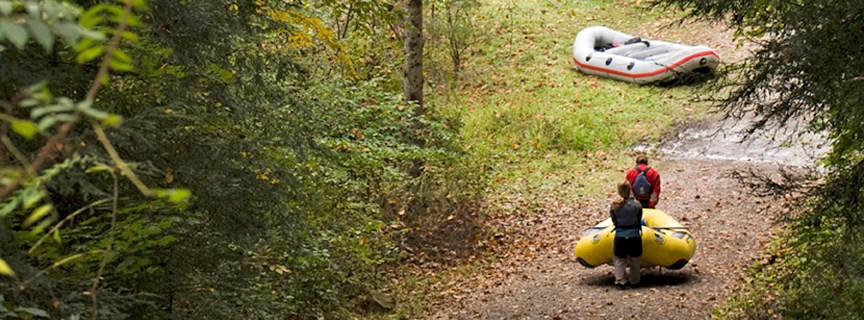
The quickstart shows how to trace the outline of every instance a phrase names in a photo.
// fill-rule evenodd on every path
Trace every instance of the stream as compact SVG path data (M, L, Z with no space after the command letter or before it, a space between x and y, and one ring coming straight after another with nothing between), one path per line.
M673 160L700 159L725 160L738 161L756 164L761 164L804 167L812 167L817 165L819 160L830 151L830 147L824 134L815 134L811 133L797 134L792 129L780 129L773 131L758 131L748 137L745 132L752 123L754 118L750 117L737 121L730 119L723 121L705 121L691 125L679 131L676 136L663 142L657 146L655 151L659 151L664 159ZM804 126L801 120L786 124L788 128ZM637 150L651 150L650 146L636 146Z

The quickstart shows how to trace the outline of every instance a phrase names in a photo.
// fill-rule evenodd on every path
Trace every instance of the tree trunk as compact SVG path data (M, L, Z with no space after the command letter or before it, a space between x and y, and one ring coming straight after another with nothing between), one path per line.
M425 112L423 104L423 86L424 82L423 69L423 47L424 43L423 34L423 0L406 0L407 17L404 28L405 32L404 43L404 48L406 56L403 74L403 90L407 101L417 103L416 116L422 116Z
M461 36L457 30L458 26L458 22L456 20L459 14L457 4L456 4L451 1L446 10L446 16L448 32L449 33L448 38L450 47L450 51L453 65L454 78L458 81L460 75L461 55L461 47L459 41L459 37Z
M407 16L403 26L405 34L404 38L405 62L403 73L403 89L406 100L411 103L416 103L416 107L414 111L414 119L415 143L422 146L423 144L422 133L426 130L420 119L425 113L425 108L423 104L423 86L424 82L423 69L423 47L424 43L423 34L423 0L406 0L406 4ZM422 174L424 164L423 159L414 159L413 164L408 171L409 175L416 178Z

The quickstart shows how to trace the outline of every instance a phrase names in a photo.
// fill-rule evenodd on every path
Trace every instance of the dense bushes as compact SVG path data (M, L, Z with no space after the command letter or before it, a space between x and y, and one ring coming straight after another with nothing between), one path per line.
M789 208L788 227L765 251L762 258L753 265L745 279L746 285L742 292L730 298L728 304L715 310L715 314L724 318L740 318L763 319L779 315L796 319L812 318L827 319L858 319L864 312L858 302L863 289L861 276L864 266L860 258L864 251L861 240L861 223L851 216L861 211L859 194L849 192L848 184L842 182L860 174L848 172L834 177L822 185L807 188L802 186L813 182L785 181L781 187L796 190L809 189L810 192L802 194L802 203L795 201L794 207ZM776 192L779 197L788 199L788 192Z
M371 50L358 65L328 26L343 23L342 5L326 1L305 6L277 1L148 1L127 1L132 14L125 18L123 5L85 1L78 23L83 40L58 42L44 51L36 40L18 47L18 23L35 9L17 1L1 15L0 29L8 40L0 40L0 99L4 108L3 187L15 190L0 207L0 256L15 273L0 280L0 313L9 318L48 315L61 319L98 313L104 318L304 318L320 316L339 317L355 310L376 286L377 266L398 258L399 219L416 215L436 215L465 200L473 200L484 181L461 156L457 121L440 116L430 104L423 118L415 118L414 106L404 103L394 84L392 43ZM87 107L45 110L57 125L45 124L30 139L30 124L38 124L30 102L43 106L83 100L92 80L98 77L102 53L111 50L114 33L123 34L108 78ZM374 15L364 14L352 22L377 31L352 35L340 32L347 44L385 33L395 13L385 5ZM42 147L60 148L40 166L33 165ZM54 1L39 2L42 11L59 4ZM124 22L130 22L126 33L114 32ZM409 172L422 162L421 175ZM68 133L59 134L68 122ZM44 81L45 86L27 88Z
M859 88L864 51L860 50L860 40L864 35L864 3L857 1L840 1L813 3L786 1L761 1L668 0L661 3L686 7L697 17L730 20L742 38L757 44L758 48L749 62L729 68L731 75L717 82L729 95L720 96L720 106L729 117L753 116L756 120L751 132L767 128L790 127L801 132L818 132L827 134L832 150L823 161L825 175L824 182L805 178L774 185L782 195L801 193L807 201L792 211L789 239L780 243L788 245L788 250L777 254L769 266L760 266L753 271L752 293L735 300L746 312L736 315L757 318L767 317L766 306L772 306L771 313L776 312L791 318L860 318L863 313L859 303L864 281L861 254L864 250L861 235L864 230L864 217L861 213L864 161L861 156L864 128L860 124L864 113L860 107L864 94ZM803 183L804 187L796 188L794 183Z

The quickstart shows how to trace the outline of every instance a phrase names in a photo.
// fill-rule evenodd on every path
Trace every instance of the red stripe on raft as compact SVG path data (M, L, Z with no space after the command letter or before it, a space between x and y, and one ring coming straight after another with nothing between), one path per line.
M695 53L683 58L671 65L655 71L637 74L629 74L629 73L601 67L597 67L580 63L576 57L573 57L575 63L583 68L629 77L634 78L639 78L652 76L666 72L671 69L673 69L683 64L692 59L704 56L713 55L719 59L719 55L713 51L704 51Z

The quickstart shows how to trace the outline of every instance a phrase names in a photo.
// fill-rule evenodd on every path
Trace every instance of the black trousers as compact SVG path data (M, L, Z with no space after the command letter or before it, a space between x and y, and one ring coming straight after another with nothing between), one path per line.
M620 258L633 257L640 257L642 254L642 246L641 237L620 238L616 237L614 240L614 255Z

